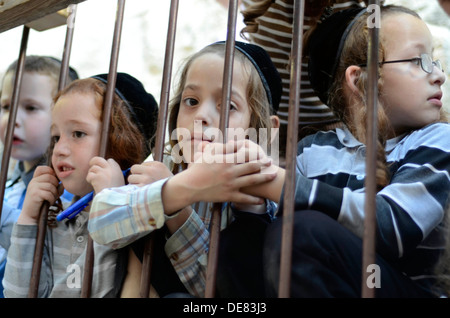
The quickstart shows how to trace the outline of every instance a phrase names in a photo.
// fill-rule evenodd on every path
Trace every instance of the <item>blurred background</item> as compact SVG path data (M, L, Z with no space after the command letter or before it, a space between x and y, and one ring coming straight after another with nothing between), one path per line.
M117 71L129 73L142 81L146 89L154 95L159 103L170 5L170 1L154 1L126 0L121 44ZM117 4L116 0L86 0L77 5L73 43L70 63L82 77L108 72ZM181 0L179 6L173 72L174 78L179 65L186 57L210 43L226 38L228 0ZM436 0L386 0L385 3L401 4L416 10L427 23L435 37L436 57L442 60L448 78L450 61L450 20ZM66 25L39 32L31 29L28 43L27 54L49 55L62 58L66 29ZM8 65L18 57L23 27L22 26L0 33L0 76L2 76ZM444 105L450 111L450 84L448 80L444 86ZM238 16L236 40L245 41L238 35L243 26L242 16Z
M125 10L118 65L118 71L129 73L142 81L146 89L155 96L159 103L170 6L170 1L155 1L127 0L125 4ZM87 0L77 4L73 42L70 63L78 72L81 78L109 72L109 67L117 4L117 0ZM175 51L173 70L177 71L179 65L184 58L210 43L226 39L227 17L227 9L216 0L181 0L179 4ZM39 32L31 29L26 54L49 55L62 59L66 30L66 25ZM23 26L0 33L0 77L10 63L18 58ZM242 28L242 19L238 19L238 31Z

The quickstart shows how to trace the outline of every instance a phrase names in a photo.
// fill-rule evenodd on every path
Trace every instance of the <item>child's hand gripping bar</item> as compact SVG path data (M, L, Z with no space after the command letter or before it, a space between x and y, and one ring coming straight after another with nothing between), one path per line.
M56 217L57 221L61 221L66 218L68 219L72 219L73 218L82 211L86 207L87 207L92 200L94 195L94 192L92 191L77 201L65 210L59 213ZM123 171L124 178L128 172L129 172L130 168L127 169Z

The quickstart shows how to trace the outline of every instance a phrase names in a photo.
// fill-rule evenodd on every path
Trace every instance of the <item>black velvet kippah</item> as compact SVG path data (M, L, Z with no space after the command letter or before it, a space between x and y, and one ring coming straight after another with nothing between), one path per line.
M342 10L331 15L318 24L316 29L311 33L307 46L307 54L309 57L308 71L311 84L316 94L324 104L328 104L329 90L333 82L337 66L338 66L343 45L356 19L365 12L366 8L361 7Z
M133 120L144 135L146 140L150 140L156 130L158 115L158 105L153 95L147 92L141 82L132 76L126 73L121 73L117 73L115 92L128 106ZM91 77L103 82L103 83L107 84L107 80L108 74L100 74Z
M245 55L252 63L258 72L267 94L268 99L274 114L278 111L282 93L282 85L281 78L276 68L267 52L260 46L248 43L237 41L235 41L235 48ZM225 44L225 41L220 41L212 44Z

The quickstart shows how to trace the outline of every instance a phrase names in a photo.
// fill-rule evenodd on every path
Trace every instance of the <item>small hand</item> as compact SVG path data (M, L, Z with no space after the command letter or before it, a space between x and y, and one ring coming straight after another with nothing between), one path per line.
M103 189L107 188L123 186L125 182L122 171L118 163L113 159L109 159L107 160L101 157L95 157L90 160L90 168L88 173L85 179L93 186L95 193L99 193Z
M63 188L59 186L59 182L53 169L47 166L38 166L35 171L33 177L28 186L21 213L18 219L18 224L37 224L42 206L46 200L52 206L62 193L63 192Z
M171 176L173 175L169 169L162 162L156 161L148 161L150 162L145 162L141 164L133 165L130 170L131 174L128 178L128 182L131 184L134 184L140 187Z

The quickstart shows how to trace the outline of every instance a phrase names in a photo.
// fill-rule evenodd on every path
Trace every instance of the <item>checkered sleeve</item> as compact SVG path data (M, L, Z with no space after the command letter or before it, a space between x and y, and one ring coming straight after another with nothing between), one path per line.
M105 189L96 195L93 199L88 227L92 239L99 244L106 245L116 249L123 247L150 233L154 230L160 228L164 225L166 217L165 217L161 195L162 188L167 179L163 179L153 183L142 187L138 187L134 185L128 185L121 187Z

